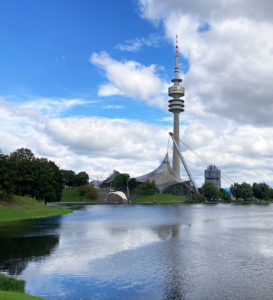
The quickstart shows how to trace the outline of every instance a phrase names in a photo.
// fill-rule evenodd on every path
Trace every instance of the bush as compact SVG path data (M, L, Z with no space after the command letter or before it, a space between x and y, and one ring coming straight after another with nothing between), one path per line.
M154 181L149 181L149 180L139 185L139 193L145 195L152 195L156 192L156 188L155 183Z
M191 201L198 203L202 203L206 201L206 199L204 195L202 194L193 194L191 197Z
M218 198L219 194L219 192L214 182L210 181L206 181L201 188L201 191L204 196L209 200L214 200Z
M4 192L3 188L2 190L0 186L0 202L2 200L6 200L7 198L7 194L5 190Z
M224 190L225 189L220 188L219 193L219 195L220 199L226 202L230 202L231 200L231 195Z
M77 191L80 196L86 196L86 198L91 199L97 199L97 192L94 187L94 186L90 184L91 185L83 185L79 187L78 187Z
M11 291L13 291L24 292L25 282L26 281L20 280L19 280L3 275L5 274L0 274L0 290Z

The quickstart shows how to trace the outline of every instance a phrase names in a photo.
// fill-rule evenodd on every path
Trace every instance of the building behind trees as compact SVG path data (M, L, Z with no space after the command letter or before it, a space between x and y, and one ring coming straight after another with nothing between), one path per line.
M205 175L205 182L210 181L214 183L219 190L221 187L221 170L219 169L214 165L209 165L207 169L206 169L204 173Z

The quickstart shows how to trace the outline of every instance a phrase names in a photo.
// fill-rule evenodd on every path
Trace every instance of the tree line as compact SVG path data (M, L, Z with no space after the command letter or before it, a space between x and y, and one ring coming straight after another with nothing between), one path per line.
M269 187L266 183L254 183L251 185L245 182L238 184L240 183L235 183L230 186L230 191L232 195L238 200L245 200L243 201L252 200L262 200L267 201L273 199L273 189ZM219 199L226 201L231 201L231 195L223 189L218 190L215 184L210 181L206 181L200 189L200 191L207 199L211 200L215 200Z
M85 172L80 172L77 174L72 170L61 170L61 171L63 178L64 186L67 187L77 187L88 184L89 179L89 175Z
M263 200L267 201L273 199L273 189L269 187L266 183L253 183L253 185L244 182L240 184L236 183L230 186L230 190L231 194L222 188L218 189L215 184L211 181L206 181L203 185L199 190L201 194L192 196L193 200L200 201L202 202L206 200L215 200L232 201L231 196L233 196L237 199L246 201L249 200ZM136 191L141 194L145 194L147 195L156 193L156 187L155 183L150 181L142 183L138 183L135 178L130 178L130 174L122 173L115 177L112 183L105 186L102 183L101 187L110 187L110 186L116 190L120 190L125 191L128 189L131 191Z
M61 170L54 162L49 160L46 158L39 158L34 155L31 150L24 148L20 148L8 155L4 155L0 149L0 199L8 199L14 194L23 196L28 195L40 201L51 202L55 202L60 201L64 186L79 186L88 183L89 178L87 173L83 172L76 174L72 171L68 170ZM73 174L68 181L67 176L68 173Z
M154 181L149 181L149 180L143 183L141 183L137 182L135 178L131 178L129 174L125 173L121 173L114 177L113 182L105 184L103 183L99 186L102 188L113 188L116 190L120 190L125 192L129 189L132 192L136 191L141 194L150 195L156 193L157 189Z

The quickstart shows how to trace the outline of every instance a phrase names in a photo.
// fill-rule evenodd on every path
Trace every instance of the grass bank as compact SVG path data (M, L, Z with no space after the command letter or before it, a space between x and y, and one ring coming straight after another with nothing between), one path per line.
M50 207L29 197L14 196L12 199L5 201L0 201L0 225L7 221L25 220L35 218L46 217L60 215L70 213L71 211L70 209L58 207Z
M78 188L76 187L73 187L69 188L64 188L63 190L62 197L60 202L84 202L97 203L98 201L94 199L92 200L88 199L85 195L79 195L77 191Z
M171 195L169 194L164 194L156 193L152 195L140 195L140 193L132 203L136 203L151 204L155 203L160 204L173 204L190 203L190 200L185 197Z
M3 300L20 300L43 299L38 297L37 297L26 294L24 292L25 281L21 280L18 280L7 276L3 274L0 274L0 299Z

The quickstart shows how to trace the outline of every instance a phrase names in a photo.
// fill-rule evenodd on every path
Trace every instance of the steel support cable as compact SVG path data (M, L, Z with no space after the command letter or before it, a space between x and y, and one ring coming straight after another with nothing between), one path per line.
M181 139L180 142L190 150L207 165L211 165L212 163L207 159L199 153L194 150L188 145L183 141Z
M185 146L198 158L207 166L212 165L214 164L212 163L207 159L202 156L202 155L197 152L193 150L192 149L192 148L181 141L184 146ZM231 179L221 171L222 178L223 177L229 184L233 184L235 182Z
M190 182L195 190L198 195L199 193L198 187L197 187L190 171L186 161L183 156L179 148L180 144L178 146L174 138L173 133L169 132L169 134L171 137L173 141L173 146L175 147L178 154L183 165L190 180Z
M194 150L188 145L183 141L181 139L180 142L181 143L185 146L198 158L206 165L209 166L209 165L213 165L213 163L211 162L206 158L199 153ZM221 174L229 184L234 184L234 181L226 175L221 170Z

